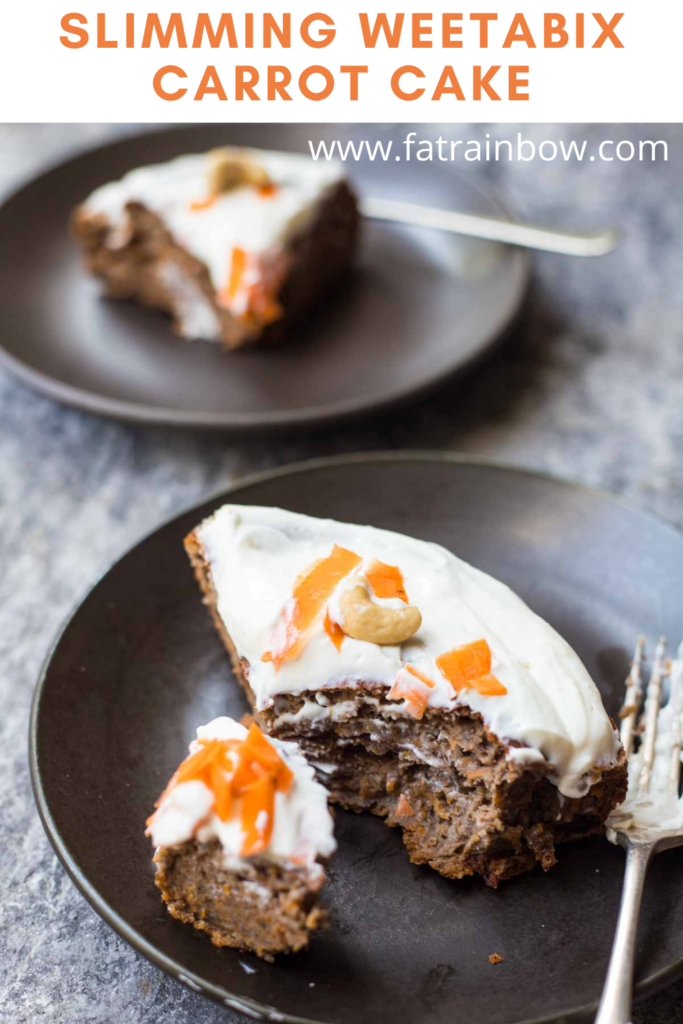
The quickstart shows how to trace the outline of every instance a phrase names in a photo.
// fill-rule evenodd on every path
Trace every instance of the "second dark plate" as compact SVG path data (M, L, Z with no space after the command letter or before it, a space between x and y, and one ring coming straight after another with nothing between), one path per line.
M529 259L519 249L388 223L366 221L359 265L352 278L304 324L298 336L282 347L226 353L213 344L184 342L172 334L169 319L158 313L101 298L97 284L86 276L68 229L70 211L97 186L137 166L225 144L308 151L307 139L340 138L341 126L258 125L206 125L155 132L122 139L62 163L24 187L0 208L0 243L5 255L0 283L0 360L25 382L56 399L98 413L150 423L243 429L327 421L385 407L424 391L469 366L498 339L520 305L528 278ZM503 215L499 205L459 177L432 164L397 162L352 162L346 165L360 193L407 200L483 214Z

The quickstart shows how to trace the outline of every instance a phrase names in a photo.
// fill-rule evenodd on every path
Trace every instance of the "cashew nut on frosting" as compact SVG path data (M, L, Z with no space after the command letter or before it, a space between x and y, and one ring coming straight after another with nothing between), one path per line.
M254 161L247 151L229 147L213 149L207 155L207 184L212 195L220 194L245 185L266 186L270 184L270 179L266 170Z
M421 612L415 607L407 604L398 609L374 603L365 585L360 582L342 592L339 605L343 618L341 627L345 634L355 639L383 645L393 645L403 643L413 636L419 630L422 620Z

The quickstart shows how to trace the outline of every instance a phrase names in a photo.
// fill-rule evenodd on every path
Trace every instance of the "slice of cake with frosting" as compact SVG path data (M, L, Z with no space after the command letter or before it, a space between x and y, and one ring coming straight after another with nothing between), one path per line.
M74 213L73 226L89 271L103 280L111 297L132 299L172 314L177 332L189 339L205 339L233 349L258 339L277 340L347 271L355 248L359 220L356 202L339 161L316 162L301 154L222 148L205 154L189 155L129 172L122 179L99 187Z
M318 905L319 893L325 879L324 864L336 847L326 793L296 744L266 737L255 723L248 728L224 716L197 730L197 738L190 746L190 754L174 774L147 823L147 833L155 844L156 883L172 916L208 933L215 945L251 950L269 960L277 953L295 951L307 945L311 932L323 922L325 915Z
M271 735L296 740L327 782L333 798L348 809L373 811L400 828L411 858L453 878L479 872L491 886L540 862L546 869L554 863L555 843L600 831L610 810L624 797L626 769L618 734L604 709L597 688L573 649L509 588L435 544L371 527L315 519L279 509L226 505L204 522L185 541L212 616L257 716Z

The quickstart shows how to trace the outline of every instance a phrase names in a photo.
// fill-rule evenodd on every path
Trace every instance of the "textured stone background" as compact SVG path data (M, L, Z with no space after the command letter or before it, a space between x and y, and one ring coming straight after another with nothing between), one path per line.
M304 457L383 448L435 448L478 453L572 477L628 496L677 524L683 525L683 192L680 187L683 128L675 126L544 126L524 127L529 138L666 138L670 144L669 163L581 163L469 165L462 172L487 184L517 217L552 223L603 222L623 226L627 240L618 253L591 263L539 255L524 325L505 350L452 391L413 406L409 415L386 416L328 430L243 440L123 425L62 408L0 375L0 813L0 1018L19 1024L45 1019L60 1024L96 1021L237 1024L238 1016L203 1000L141 959L90 910L57 863L34 810L25 753L31 691L49 643L75 601L113 559L172 512L245 474ZM0 125L0 193L5 194L50 162L126 130L102 125L26 126ZM635 1024L683 1023L683 981L639 1005ZM507 136L521 126L445 126L454 137Z

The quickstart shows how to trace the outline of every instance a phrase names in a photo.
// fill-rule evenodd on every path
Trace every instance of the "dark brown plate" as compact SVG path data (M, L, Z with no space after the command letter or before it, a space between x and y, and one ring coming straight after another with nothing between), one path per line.
M467 367L493 345L518 310L528 278L529 260L520 250L427 230L367 221L359 267L347 282L314 313L291 342L278 348L224 353L217 345L185 342L173 335L167 317L131 304L102 299L98 284L86 276L68 229L70 211L96 186L140 165L230 142L276 149L308 149L307 140L339 137L345 127L273 125L208 125L168 130L122 139L61 164L25 186L0 208L0 242L4 256L0 287L0 360L26 383L59 400L91 411L138 421L200 427L247 428L320 422L385 407L426 390ZM364 161L347 165L360 192L456 208L477 213L502 215L497 203L460 178L435 166L393 161L389 164Z
M205 937L167 915L153 883L150 842L143 837L144 820L198 725L220 714L242 715L245 703L201 600L181 545L183 536L227 497L223 494L169 522L125 555L96 585L72 617L51 654L36 693L31 732L32 773L37 800L46 829L67 871L96 909L130 943L165 970L204 993L253 1016L343 1024L453 1024L460 1021L499 1024L566 1019L594 1005L602 986L618 907L624 864L623 851L598 838L561 847L558 865L546 876L539 870L490 889L478 880L448 881L428 868L411 866L398 833L372 817L337 812L339 848L325 893L333 924L306 952L267 965L251 956L213 948ZM679 592L683 569L683 537L673 529L602 494L539 475L461 458L404 454L325 460L257 477L230 492L230 501L263 504L402 530L442 543L512 585L577 648L597 681L611 713L617 709L635 637L681 630ZM637 981L640 994L675 976L683 962L683 852L660 854L648 877L637 957ZM487 958L500 953L505 962L493 968Z

